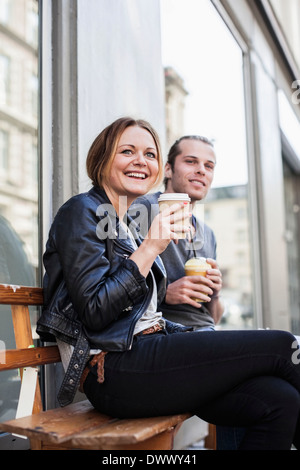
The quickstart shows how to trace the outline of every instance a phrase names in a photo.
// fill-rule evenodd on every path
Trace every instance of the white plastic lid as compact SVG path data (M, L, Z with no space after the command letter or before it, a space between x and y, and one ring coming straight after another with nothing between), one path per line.
M186 201L190 202L191 200L188 194L184 193L164 193L166 194L161 194L158 200L158 202L167 201Z

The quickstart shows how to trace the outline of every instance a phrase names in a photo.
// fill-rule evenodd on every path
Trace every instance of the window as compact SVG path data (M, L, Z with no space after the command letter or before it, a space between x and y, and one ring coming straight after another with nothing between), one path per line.
M10 14L11 0L1 0L0 5L0 23L5 24L3 25L8 24L8 23L10 19Z
M8 141L9 143L9 138L8 133L2 130L0 130L0 163L1 177L5 175L8 169L8 154L9 146Z
M300 34L300 6L299 1L295 0L286 1L284 0L269 0L269 1L282 30L283 30L284 36L287 41L295 59L297 62L299 68L300 66L300 54L299 50Z
M35 72L30 72L28 73L27 94L27 105L28 111L36 120L38 113L38 77Z
M31 0L26 2L27 11L26 34L28 43L35 48L37 48L38 42L38 4L36 0Z
M0 53L0 106L7 105L9 101L9 96L10 86L9 88L10 80L10 58Z
M196 208L205 206L205 210L200 213L199 218L205 217L204 221L214 230L217 240L217 259L225 279L222 293L226 306L222 328L250 328L254 326L252 271L251 266L251 245L249 233L248 210L248 167L244 100L244 58L242 49L210 0L190 0L186 2L179 0L161 0L162 46L162 55L165 72L167 101L166 110L166 123L167 149L173 144L174 140L185 134L194 134L203 135L214 141L217 159L214 182L203 204L196 204ZM237 243L239 251L236 255Z
M239 229L238 231L237 229L236 237L236 241L239 243L243 243L247 241L247 234L245 230L243 229Z
M285 201L286 211L286 228L285 237L288 261L289 285L289 296L291 320L291 331L295 334L300 335L300 330L299 306L300 304L300 250L299 246L300 226L300 194L299 189L300 175L295 172L288 163L286 154L283 154L284 180Z
M38 132L38 62L37 37L37 14L38 2L34 0L0 0L0 24L5 25L0 28L0 196L0 283L37 285L39 262L38 241L38 227L39 213L37 136ZM0 374L0 420L14 419L18 398L20 382L17 371L9 371ZM7 348L14 347L14 338L10 310L1 305L0 318L0 343ZM35 13L35 27L33 36L23 33L32 29L32 12ZM0 435L0 449L4 436ZM33 320L37 312L32 311Z

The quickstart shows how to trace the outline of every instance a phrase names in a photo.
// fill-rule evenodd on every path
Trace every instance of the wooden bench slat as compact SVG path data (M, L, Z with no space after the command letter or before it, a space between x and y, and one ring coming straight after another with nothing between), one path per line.
M121 419L115 422L109 423L104 427L95 428L78 434L72 438L72 446L77 447L95 448L99 447L99 449L111 446L131 444L137 444L171 429L190 417L190 414L178 414L179 415L153 417L138 419Z
M50 443L57 444L62 443L68 440L73 436L86 430L94 428L116 420L112 418L97 412L88 400L81 401L83 402L74 403L63 408L59 408L36 414L26 417L0 423L0 430L12 433L23 435L27 437L42 440Z
M36 287L31 287L15 285L7 284L0 284L0 304L21 305L43 305L43 289Z
M44 347L41 347L25 349L8 350L0 351L0 356L1 360L0 367L0 371L10 370L18 368L37 366L60 362L61 362L60 354L57 346L48 346Z
M78 438L78 444L74 445L73 440L67 441L60 445L56 446L52 444L42 443L42 449L47 450L59 450L57 449L66 450L76 449L93 450L99 450L120 451L135 450L133 451L142 450L152 451L155 450L169 450L173 449L174 442L174 438L176 434L178 428L180 427L181 423L177 426L179 427L169 429L157 435L152 436L148 439L132 444L122 444L114 445L110 444L108 445L98 442L91 446L82 446Z
M12 433L20 434L30 438L37 439L52 444L62 444L71 440L70 444L74 448L78 447L95 448L107 448L111 446L131 444L137 444L162 433L179 424L192 415L188 414L138 419L116 419L102 414L95 410L87 399L81 402L69 405L67 407L48 411L26 417L0 423L0 430Z

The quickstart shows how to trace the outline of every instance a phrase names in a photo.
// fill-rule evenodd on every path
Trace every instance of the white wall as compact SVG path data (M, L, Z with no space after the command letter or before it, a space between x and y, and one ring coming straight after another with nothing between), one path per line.
M78 110L79 174L79 191L86 190L89 185L85 170L85 161L88 150L93 140L104 127L117 118L125 115L148 120L158 132L162 140L164 140L164 79L161 58L160 27L160 15L159 0L78 0Z

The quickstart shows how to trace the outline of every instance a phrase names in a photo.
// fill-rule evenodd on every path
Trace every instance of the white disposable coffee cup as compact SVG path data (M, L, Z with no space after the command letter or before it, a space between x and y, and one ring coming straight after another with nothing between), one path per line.
M182 229L180 227L186 226L186 227L190 225L190 204L191 200L188 194L184 193L165 193L160 195L158 199L160 213L161 212L168 207L178 203L186 202L187 204L181 209L182 219L177 221L176 224L179 228L179 229L176 233L180 239L186 238L186 232Z

